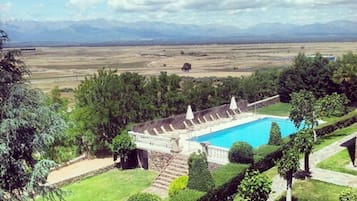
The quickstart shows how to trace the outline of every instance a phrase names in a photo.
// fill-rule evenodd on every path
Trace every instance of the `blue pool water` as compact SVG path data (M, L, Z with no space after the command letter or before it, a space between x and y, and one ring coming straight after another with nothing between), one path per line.
M266 117L268 118L263 118L258 120L243 124L237 126L214 132L201 136L191 139L197 142L208 142L212 145L221 147L229 149L234 142L239 141L243 141L248 143L254 148L264 144L267 144L269 140L269 135L272 122L276 122L279 126L281 131L282 137L285 137L294 133L298 130L294 125L289 119L270 118Z

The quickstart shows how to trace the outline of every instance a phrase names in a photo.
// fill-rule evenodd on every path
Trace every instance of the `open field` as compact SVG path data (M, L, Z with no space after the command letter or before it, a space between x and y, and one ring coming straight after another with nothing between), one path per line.
M82 79L87 75L91 75L99 69L104 67L108 68L117 69L119 73L128 71L135 72L148 76L157 75L162 71L183 76L201 77L210 76L215 76L219 77L248 75L253 71L260 68L283 67L290 65L292 60L299 52L303 52L308 55L318 52L324 55L333 55L340 56L350 51L357 52L357 42L342 42L336 43L331 42L327 43L291 43L257 44L219 45L153 46L124 46L102 47L37 47L35 51L24 51L21 59L25 62L32 72L31 80L34 87L47 91L57 85L61 88L69 87L74 89ZM191 72L182 72L181 67L185 62L192 63L192 68Z

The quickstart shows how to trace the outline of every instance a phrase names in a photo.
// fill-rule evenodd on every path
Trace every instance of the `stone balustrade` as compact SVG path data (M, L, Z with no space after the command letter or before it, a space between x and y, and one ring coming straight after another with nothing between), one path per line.
M211 145L208 143L201 143L202 148L203 152L205 152L207 156L207 160L210 162L221 164L225 164L229 162L228 159L228 154L229 150L224 148Z
M137 148L146 150L155 151L166 153L179 152L181 151L179 147L179 137L177 136L168 137L162 136L149 135L135 132L129 130L128 134L133 137L133 139L136 144Z

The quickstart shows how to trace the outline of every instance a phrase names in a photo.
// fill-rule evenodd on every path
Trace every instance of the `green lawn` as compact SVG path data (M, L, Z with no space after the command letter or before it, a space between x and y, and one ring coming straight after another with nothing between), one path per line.
M90 200L101 201L123 201L127 200L130 195L140 192L150 186L151 182L157 175L157 173L151 171L138 169L129 170L121 171L123 170L114 169L102 174L82 180L64 187L63 189L69 194L65 197L66 201L86 201Z
M341 129L337 130L330 134L325 136L322 138L318 138L318 140L314 146L314 147L313 151L317 151L328 145L329 145L338 140L352 133L357 131L357 123L354 123L354 124L348 127ZM272 178L278 174L276 166L262 173L268 176L270 178ZM302 153L301 156L303 156Z
M318 164L317 167L325 169L327 169L339 172L355 175L357 176L357 168L356 170L352 170L345 167L352 162L348 152L347 147L346 149L327 159Z
M256 111L257 113L262 114L278 116L289 116L289 113L291 109L291 105L287 103L277 103L261 108L257 108Z
M294 200L303 201L337 201L339 196L340 192L348 188L346 187L341 186L310 179L312 180L305 180L307 181L300 180L296 182L293 186L293 192L292 190L293 197L298 198ZM284 198L277 199L280 200L285 200L285 195Z

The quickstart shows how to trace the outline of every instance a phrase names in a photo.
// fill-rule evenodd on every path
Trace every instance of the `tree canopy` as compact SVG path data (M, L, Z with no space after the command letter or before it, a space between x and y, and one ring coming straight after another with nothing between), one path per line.
M45 152L57 138L61 136L62 132L66 125L62 118L49 107L44 104L44 96L40 91L30 88L26 83L24 76L27 72L22 62L18 60L13 52L6 52L5 55L1 49L0 74L0 80L1 84L0 93L0 171L0 200L27 200L35 197L36 194L42 194L47 196L53 201L55 195L62 196L56 189L51 186L47 185L47 177L50 168L56 165L53 161L47 160L43 158Z

